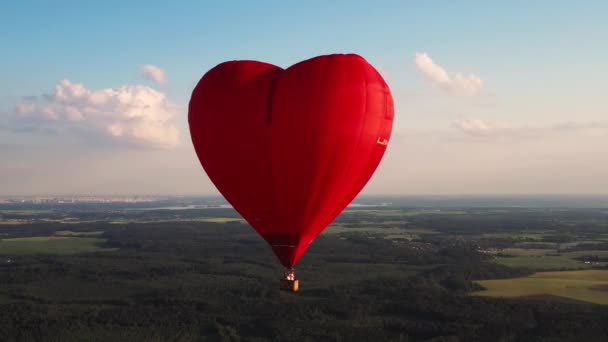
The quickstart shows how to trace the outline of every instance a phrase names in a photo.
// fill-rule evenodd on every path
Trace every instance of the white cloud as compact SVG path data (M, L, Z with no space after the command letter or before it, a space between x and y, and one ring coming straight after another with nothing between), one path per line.
M416 53L414 60L415 65L418 71L428 80L445 91L455 94L462 95L469 95L469 96L478 94L483 86L483 81L476 75L472 74L466 75L457 72L450 75L444 68L434 62L427 53Z
M140 70L141 74L144 78L153 82L157 84L162 85L166 83L167 79L165 71L161 68L154 65L146 64L140 66Z
M515 138L544 139L550 136L557 137L564 137L569 135L580 137L608 137L608 121L580 122L566 122L547 125L534 125L530 126L518 125L513 125L505 123L475 118L464 118L452 122L452 127L457 129L460 132L472 137L497 138Z
M556 124L551 127L556 131L569 132L604 132L608 131L608 121L593 121L589 122L565 122Z
M452 126L464 133L468 135L475 136L484 136L500 134L505 133L513 128L509 125L493 121L490 121L472 118L464 118L452 122Z
M86 133L97 133L104 137L119 141L151 147L170 148L178 145L179 133L175 123L179 108L168 100L165 94L149 87L141 85L127 85L117 88L109 88L97 90L88 89L82 84L74 83L67 79L61 81L56 85L53 93L34 97L29 97L15 107L15 112L30 125L46 129L50 127L66 127L73 131L80 131Z

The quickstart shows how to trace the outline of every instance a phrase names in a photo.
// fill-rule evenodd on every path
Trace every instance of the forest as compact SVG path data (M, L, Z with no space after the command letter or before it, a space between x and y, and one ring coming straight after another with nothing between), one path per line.
M312 244L296 268L302 289L296 293L278 291L278 284L282 269L266 243L231 208L207 207L181 209L120 207L116 205L3 205L0 209L0 340L5 341L606 341L608 330L608 209L496 208L415 208L391 205L350 207ZM548 293L533 292L537 283ZM572 294L566 290L578 286Z

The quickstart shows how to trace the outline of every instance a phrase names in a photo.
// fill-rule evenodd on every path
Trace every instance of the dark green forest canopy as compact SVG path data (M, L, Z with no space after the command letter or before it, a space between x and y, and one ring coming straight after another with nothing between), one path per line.
M206 218L239 218L231 209L146 210L86 209L57 210L35 213L3 211L0 233L0 340L122 341L366 341L599 341L607 335L608 307L562 298L543 297L508 299L470 296L481 287L475 280L524 277L534 273L538 265L529 263L527 268L509 267L498 261L510 258L509 251L529 250L566 255L586 250L588 244L596 254L607 246L606 209L562 209L456 208L439 212L432 208L383 207L372 210L348 210L315 242L297 267L303 290L295 294L277 291L281 269L266 244L244 223L238 221L212 222ZM61 254L44 252L5 253L2 246L16 241L41 241L40 236L54 242L69 239L95 239L98 250ZM575 267L588 268L583 260L573 259Z

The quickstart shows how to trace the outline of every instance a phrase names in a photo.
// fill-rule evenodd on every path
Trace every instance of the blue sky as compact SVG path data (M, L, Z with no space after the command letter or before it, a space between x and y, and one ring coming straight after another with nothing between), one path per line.
M17 1L0 4L0 76L0 151L4 164L0 168L0 194L40 193L214 193L214 188L205 177L189 145L185 108L193 87L205 71L224 60L258 59L285 67L303 59L326 53L356 52L376 66L389 82L396 102L396 134L381 168L365 191L369 193L494 193L607 192L608 183L599 176L608 170L606 158L600 154L608 145L608 106L604 103L608 70L608 25L606 19L607 1L589 1L579 4L567 1L456 1L317 1L295 2L269 1L182 1L176 3L149 1ZM122 89L111 96L136 96L155 103L154 119L158 116L176 132L164 132L157 128L143 138L123 133L139 127L121 126L120 115L116 125L98 119L84 108L75 108L87 115L76 124L63 111L72 109L43 97L54 94L63 79L65 91L83 88L89 94L105 89ZM145 79L142 65L154 65L165 73L162 82ZM449 75L448 81L438 79L437 69ZM135 154L140 162L137 167L129 164ZM52 107L52 117L38 113ZM142 177L140 168L154 170ZM124 106L102 108L121 111Z

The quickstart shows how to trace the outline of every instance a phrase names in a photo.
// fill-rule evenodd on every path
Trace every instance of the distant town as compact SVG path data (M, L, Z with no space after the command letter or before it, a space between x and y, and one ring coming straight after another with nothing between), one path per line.
M56 203L138 203L155 202L169 199L169 196L148 196L134 195L130 196L110 195L74 195L72 196L10 196L0 197L0 204L21 203L43 204L47 203L51 204Z

